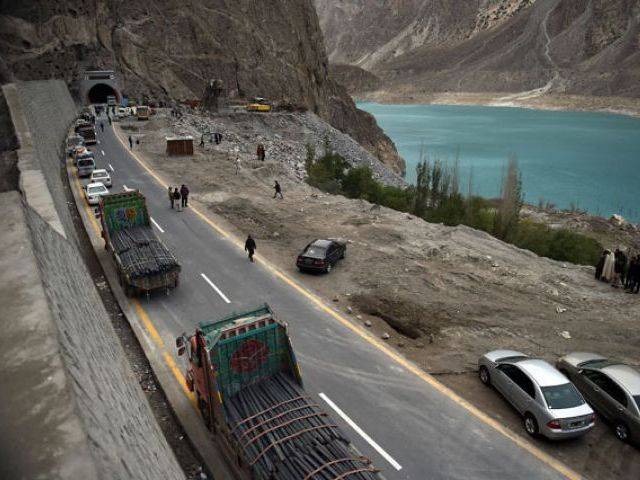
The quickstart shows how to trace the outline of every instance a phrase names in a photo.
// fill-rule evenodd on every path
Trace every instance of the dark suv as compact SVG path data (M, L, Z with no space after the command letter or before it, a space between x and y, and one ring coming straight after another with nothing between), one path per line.
M302 271L316 271L329 273L339 260L345 258L346 250L346 242L333 239L317 239L307 245L300 255L298 255L296 265Z

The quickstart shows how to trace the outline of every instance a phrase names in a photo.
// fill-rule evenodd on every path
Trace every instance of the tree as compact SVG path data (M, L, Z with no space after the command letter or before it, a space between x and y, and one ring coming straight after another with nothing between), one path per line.
M510 155L508 162L506 174L503 181L500 204L495 218L494 235L503 240L508 240L514 235L518 225L521 209L523 204L522 183L521 175L518 166L517 157L514 155Z

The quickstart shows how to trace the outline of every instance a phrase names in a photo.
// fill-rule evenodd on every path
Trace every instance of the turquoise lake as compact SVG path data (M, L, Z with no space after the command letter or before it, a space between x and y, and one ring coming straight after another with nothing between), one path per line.
M395 143L399 152L407 162L407 181L415 182L415 166L419 159L422 143L429 158L451 163L459 150L461 189L466 193L469 173L472 172L474 193L488 197L499 196L501 178L509 155L516 154L521 171L526 202L536 204L541 199L551 202L560 208L568 208L572 205L605 217L617 212L633 222L640 222L640 119L626 116L598 113L530 110L518 108L469 106L423 105L385 105L359 102L358 107L374 115L379 124Z

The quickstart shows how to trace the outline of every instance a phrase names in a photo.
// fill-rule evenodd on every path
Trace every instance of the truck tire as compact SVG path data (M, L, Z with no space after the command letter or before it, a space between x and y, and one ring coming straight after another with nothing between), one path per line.
M198 408L202 417L204 422L208 429L212 429L211 420L209 415L209 411L207 407L207 403L201 398L199 393L196 394Z

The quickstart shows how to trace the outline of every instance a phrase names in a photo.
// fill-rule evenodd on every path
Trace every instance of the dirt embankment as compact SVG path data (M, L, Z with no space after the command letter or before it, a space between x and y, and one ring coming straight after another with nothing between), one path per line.
M479 355L489 349L508 347L551 359L572 350L595 351L631 362L637 362L640 337L635 319L640 296L628 295L594 280L592 268L564 264L540 257L502 242L484 233L465 227L445 227L363 201L324 194L300 181L299 174L282 158L273 158L263 162L254 161L252 138L247 138L247 151L239 152L241 169L236 175L235 159L226 143L198 148L194 158L176 161L165 156L163 136L180 128L172 126L172 119L160 117L148 123L137 123L143 152L150 164L175 184L188 183L195 200L230 224L240 236L250 233L257 238L260 251L302 282L334 302L339 309L352 312L353 321L366 323L379 334L389 333L389 341L429 372L455 372L472 370ZM338 236L349 240L347 258L329 275L306 275L295 272L294 257L306 243L315 238ZM284 200L274 200L272 186L276 179L283 185ZM224 129L225 118L215 118Z

